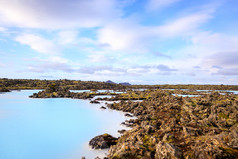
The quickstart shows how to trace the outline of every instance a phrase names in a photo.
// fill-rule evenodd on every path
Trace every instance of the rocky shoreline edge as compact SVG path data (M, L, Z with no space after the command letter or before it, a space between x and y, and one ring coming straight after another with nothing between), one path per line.
M132 129L124 132L122 136L118 139L113 139L115 144L107 145L110 147L107 158L113 159L126 158L132 159L143 158L147 159L174 158L238 158L238 96L233 94L221 95L215 91L210 94L190 98L186 97L173 96L168 91L160 90L152 90L154 91L135 92L133 96L144 98L146 99L141 102L125 101L121 100L119 103L107 104L108 108L130 113L138 118L124 122L133 128ZM90 98L84 94L79 94L72 97L70 94L65 93L59 94L63 91L57 91L54 97L64 97L85 99ZM101 134L97 139L101 145L106 145ZM32 97L40 98L42 93L48 95L46 90L45 92L33 95ZM55 92L47 92L53 95Z

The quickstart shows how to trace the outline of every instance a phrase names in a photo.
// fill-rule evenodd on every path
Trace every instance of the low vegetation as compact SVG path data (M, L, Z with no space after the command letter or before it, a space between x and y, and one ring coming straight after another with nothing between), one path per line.
M122 158L203 158L238 158L238 95L221 95L216 92L191 98L175 96L171 95L168 91L162 90L155 90L145 94L146 98L143 102L121 101L120 103L108 104L109 108L132 113L139 119L132 120L127 122L133 123L133 128L122 135L117 144L110 148L108 157L113 159Z
M25 89L45 89L50 84L55 84L58 86L73 90L81 90L96 89L94 90L103 89L119 90L130 89L132 90L137 89L176 89L201 90L238 90L238 86L236 85L184 85L126 85L111 83L103 82L91 81L71 80L66 79L56 80L49 80L29 79L14 79L0 78L0 88L5 88L10 90Z

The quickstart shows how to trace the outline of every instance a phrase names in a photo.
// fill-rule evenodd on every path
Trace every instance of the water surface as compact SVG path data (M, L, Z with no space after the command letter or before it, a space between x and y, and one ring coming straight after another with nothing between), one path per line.
M124 93L126 92L111 90L97 90L96 93L114 93L119 94ZM86 93L94 92L96 91L86 90L70 90L70 92L79 93L88 92Z
M28 96L38 91L36 90L25 90L20 92L16 91L0 94L0 159L78 159L84 156L90 159L103 154L107 152L107 150L99 151L91 150L88 145L88 141L95 136L102 134L106 132L118 137L117 129L129 129L119 124L129 118L124 116L124 113L107 109L103 110L100 109L101 105L99 104L90 104L89 100L85 100L61 98L37 99L33 98L28 98Z

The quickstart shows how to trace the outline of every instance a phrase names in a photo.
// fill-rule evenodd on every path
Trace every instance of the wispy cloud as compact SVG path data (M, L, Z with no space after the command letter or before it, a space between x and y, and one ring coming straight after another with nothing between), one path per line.
M35 64L30 64L27 68L28 71L33 72L40 73L49 72L53 72L58 71L70 73L76 71L68 64L69 62L68 60L61 57L55 56L53 56L46 59L41 59L37 58L31 59L28 60L34 61Z
M115 68L111 66L93 66L91 67L83 67L77 70L77 72L85 74L92 74L103 75L114 76L118 76L122 75L126 73L126 70L121 68Z
M93 63L111 63L115 61L116 60L112 57L101 54L91 54L93 55L89 55L89 61Z
M22 44L30 46L32 49L40 53L52 55L57 54L61 51L60 50L59 46L58 46L51 41L43 38L40 36L32 34L23 34L18 36L14 39L18 42Z
M204 62L208 65L213 66L215 65L216 66L237 66L238 68L238 49L237 52L219 52L214 54L210 56L205 59L204 58Z
M156 55L156 56L165 58L172 59L172 57L163 53L159 52L155 52L154 55Z
M227 76L238 75L238 51L236 52L219 52L207 57L204 59L203 60L203 64L208 67L210 67L211 74L216 75L222 75Z
M159 64L156 68L162 72L168 72L175 71L179 71L177 69L173 69L168 67L168 66L160 64L160 66Z
M4 32L8 30L7 29L3 27L0 27L0 32Z
M5 67L5 64L4 64L0 62L0 66L1 68Z
M217 82L220 80L236 79L238 67L237 63L238 45L237 19L235 16L237 12L233 0L204 1L189 1L189 3L183 0L150 0L146 1L132 0L67 0L0 0L0 48L3 59L0 64L1 68L5 63L5 67L1 70L7 75L12 70L28 68L27 71L42 73L47 76L61 77L65 76L70 77L93 79L119 79L123 78L132 80L151 81L156 81L153 79L161 79L157 82L171 81L184 83L194 81L202 82L206 81ZM9 60L14 64L14 66L8 65ZM27 61L21 60L27 57L31 59ZM33 77L39 77L41 74L37 74ZM229 80L234 83L236 80ZM14 53L14 57L9 55ZM16 52L22 52L18 55Z
M229 68L227 69L220 69L215 73L213 74L217 75L232 76L237 76L238 74L238 68Z
M146 8L147 10L152 11L160 9L162 9L171 5L177 2L182 1L180 0L149 0L147 5Z
M35 28L56 29L68 28L83 27L95 27L100 26L105 23L120 15L120 11L117 7L117 0L92 0L94 1L81 0L77 1L73 0L49 0L51 1L43 0L30 0L12 1L2 0L0 7L0 22L7 25L21 27Z
M71 44L76 42L78 33L77 31L68 30L66 31L60 31L58 34L59 38L58 36L58 43L65 45L67 44Z
M188 15L181 17L172 21L170 21L163 25L156 28L154 28L154 32L161 36L165 37L178 36L182 37L185 36L190 35L196 31L197 31L198 27L199 27L210 19L212 18L212 13L210 10L207 10L199 12L196 13L192 13Z
M99 30L98 37L100 43L108 44L112 50L120 50L135 51L139 52L144 50L149 51L145 48L150 48L151 43L158 39L162 40L163 39L178 37L186 37L190 36L197 31L200 26L205 23L212 18L213 9L211 10L203 10L199 12L194 13L190 13L187 15L180 17L176 19L172 19L164 24L157 26L144 26L139 23L133 16L127 18L119 19L107 25Z

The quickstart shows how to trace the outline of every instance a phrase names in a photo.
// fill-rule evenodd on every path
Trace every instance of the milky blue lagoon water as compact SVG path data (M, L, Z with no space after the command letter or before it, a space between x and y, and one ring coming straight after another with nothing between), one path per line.
M119 94L124 93L126 93L121 91L107 90L98 90L95 92L102 93L106 93L106 92ZM89 92L93 92L90 90L70 90L70 92L78 93Z
M0 94L0 159L79 159L83 156L89 159L99 156L107 152L107 150L93 150L87 145L90 139L96 136L107 132L115 136L118 136L117 130L122 129L128 129L119 124L129 118L124 116L124 113L107 109L105 110L100 109L101 105L99 104L90 104L89 100L85 100L61 98L37 99L27 97L30 95L39 91L35 90L25 90L23 91L12 91L14 92Z

